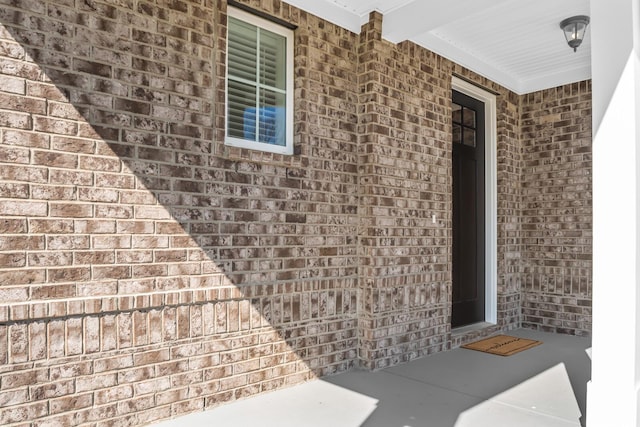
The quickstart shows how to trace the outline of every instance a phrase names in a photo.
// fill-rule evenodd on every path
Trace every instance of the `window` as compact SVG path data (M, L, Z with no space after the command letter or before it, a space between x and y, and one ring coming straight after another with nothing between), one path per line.
M226 133L225 144L233 146L284 154L293 154L293 31L289 29L241 10L229 8L227 64L227 96Z
M453 143L461 143L468 146L475 147L476 145L476 136L478 131L476 127L476 112L472 109L465 107L452 102L453 118Z

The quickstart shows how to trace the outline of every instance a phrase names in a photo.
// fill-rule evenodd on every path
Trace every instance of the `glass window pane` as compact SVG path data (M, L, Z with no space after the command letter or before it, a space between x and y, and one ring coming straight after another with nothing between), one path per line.
M279 35L265 30L260 30L260 83L267 86L284 90L286 87L286 41L285 37Z
M292 73L293 59L288 53L292 47L294 32L286 28L281 28L261 18L231 7L228 11L227 94L227 128L225 144L232 146L284 154L293 154L292 126L287 120L286 108L292 108L293 84L288 78Z
M255 82L257 79L256 73L257 69L257 27L230 17L229 19L228 42L228 68L229 77L230 76Z
M259 128L259 141L265 143L285 146L286 124L286 100L284 94L266 90L261 90L260 103Z
M458 144L462 142L462 129L460 125L454 124L453 127L453 144L458 143Z
M476 126L476 112L473 110L465 107L463 111L463 124L468 127L475 128Z
M255 116L256 104L256 90L255 86L250 85L231 80L228 80L228 91L227 132L228 136L252 140L256 141L256 120Z
M453 122L456 123L462 123L462 108L460 105L453 103L452 106L453 111L452 114Z
M476 145L476 131L472 129L464 128L463 129L463 141L464 145L475 147Z

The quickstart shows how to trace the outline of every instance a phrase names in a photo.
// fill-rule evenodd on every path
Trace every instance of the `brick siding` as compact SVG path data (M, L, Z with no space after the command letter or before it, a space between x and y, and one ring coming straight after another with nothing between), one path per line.
M373 13L369 24L364 26L359 45L360 129L360 158L359 167L361 202L360 216L362 268L360 282L361 296L359 317L361 338L360 357L367 368L381 368L447 348L450 283L448 242L450 214L450 107L450 75L439 69L446 65L444 60L432 53L408 44L396 46L381 39L382 15ZM436 215L437 222L432 224L432 215Z
M544 277L571 277L574 284L590 277L590 263L582 258L559 272L533 262L539 252L555 250L528 226L538 210L531 207L549 177L532 174L546 151L536 151L547 128L535 111L554 109L542 95L520 96L408 41L395 46L381 39L381 16L375 12L359 36L276 0L242 2L298 26L295 32L295 155L286 156L224 146L226 9L225 0L27 0L20 2L0 0L0 371L0 425L141 425L360 366L376 369L451 348L474 336L521 326L536 326L544 315L530 310L554 311L556 320L573 309L587 311L591 285L561 295L541 286ZM452 336L450 325L451 275L451 76L455 73L498 93L498 326L464 337ZM588 119L588 91L574 97L571 87L557 90L552 101L563 105L566 96L577 113L560 119L563 133L580 135L580 149L590 145L583 122ZM584 228L577 241L586 255L590 247L590 213L572 205ZM584 158L558 166L558 179L589 168L587 151L574 152ZM564 224L564 206L554 205L554 226ZM589 324L557 330L586 333Z
M523 201L522 225L523 229L523 325L543 330L582 335L591 333L592 264L592 183L591 83L587 81L522 96L522 137L524 172L522 179Z

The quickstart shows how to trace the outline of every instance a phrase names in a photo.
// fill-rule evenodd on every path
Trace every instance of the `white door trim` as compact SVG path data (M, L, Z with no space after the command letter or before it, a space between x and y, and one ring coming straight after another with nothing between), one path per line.
M496 107L496 96L489 92L464 80L452 76L452 89L479 100L485 104L485 239L485 322L496 324L497 320L497 130Z

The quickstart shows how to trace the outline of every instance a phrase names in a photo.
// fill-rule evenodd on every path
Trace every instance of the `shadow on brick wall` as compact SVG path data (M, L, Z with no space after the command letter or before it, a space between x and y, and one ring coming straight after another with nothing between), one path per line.
M3 230L0 240L0 372L2 388L0 423L9 424L40 419L70 425L105 422L145 423L351 368L357 363L356 289L357 285L355 135L345 133L345 140L330 149L317 147L290 158L269 156L256 160L253 153L227 150L220 142L219 79L214 78L224 54L214 48L224 44L224 4L207 1L30 1L5 3L0 13L0 220Z

